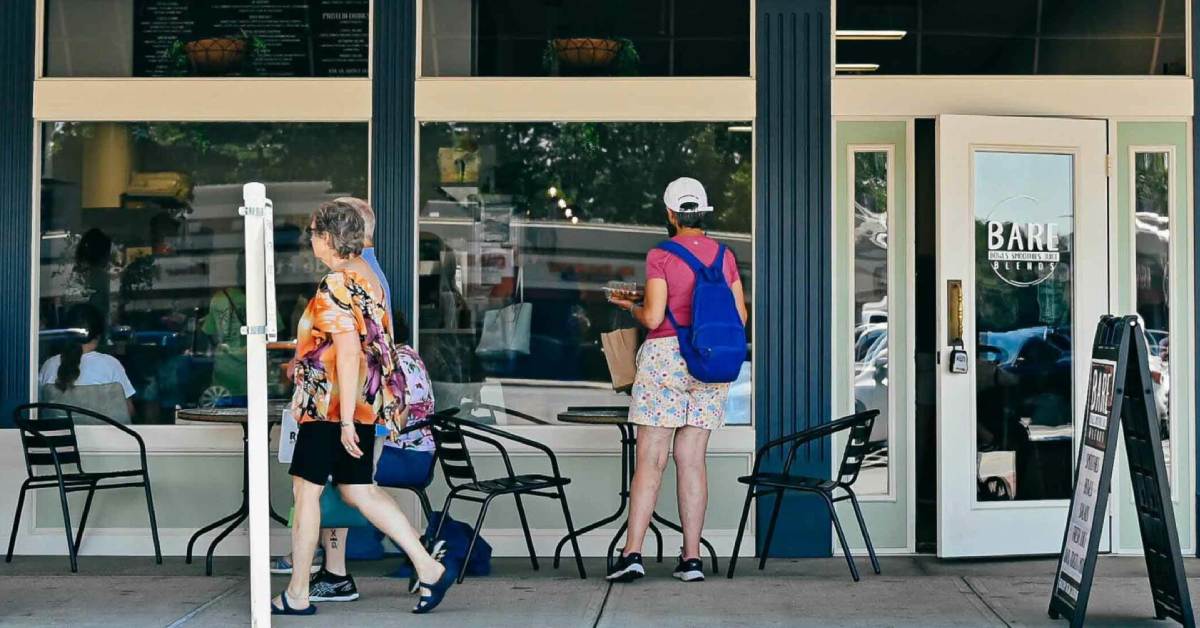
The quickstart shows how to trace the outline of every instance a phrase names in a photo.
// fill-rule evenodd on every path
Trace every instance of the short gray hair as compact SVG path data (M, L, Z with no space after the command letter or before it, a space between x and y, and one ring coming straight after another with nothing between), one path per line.
M345 196L334 199L334 201L347 204L351 206L360 213L364 221L364 228L367 239L372 239L374 235L376 220L374 211L370 204L365 200L354 197Z
M333 200L321 204L312 215L311 222L315 236L328 236L329 244L337 256L344 259L359 256L365 247L366 237L365 222L362 215L352 204L339 200Z

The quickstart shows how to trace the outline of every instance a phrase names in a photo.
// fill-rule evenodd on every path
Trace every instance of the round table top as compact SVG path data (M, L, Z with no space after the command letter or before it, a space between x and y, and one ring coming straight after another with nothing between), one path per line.
M557 415L557 421L565 423L585 424L594 425L618 425L628 423L629 407L604 406L602 407L573 407L564 412Z
M180 420L203 422L240 424L248 423L248 407L226 407L224 408L194 408L177 410L176 417ZM281 418L283 411L290 403L286 401L268 401L268 421L277 421Z

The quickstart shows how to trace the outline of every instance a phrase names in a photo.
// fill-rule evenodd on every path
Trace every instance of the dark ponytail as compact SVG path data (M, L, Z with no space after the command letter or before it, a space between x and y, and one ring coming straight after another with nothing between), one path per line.
M68 317L67 326L73 329L81 329L87 331L84 338L72 338L60 354L60 363L56 376L55 387L64 392L73 386L81 374L81 362L83 351L83 346L97 340L103 335L104 325L103 319L99 312L89 305L80 305L73 310Z

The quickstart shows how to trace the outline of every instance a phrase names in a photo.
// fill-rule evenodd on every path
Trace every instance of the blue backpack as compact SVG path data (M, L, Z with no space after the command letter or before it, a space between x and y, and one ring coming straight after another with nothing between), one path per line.
M676 330L682 355L692 376L704 383L729 383L737 379L747 354L745 327L736 306L732 291L725 279L723 269L726 248L724 244L720 245L715 259L711 265L702 264L689 250L676 242L666 241L656 247L678 257L691 268L695 277L692 306L692 323L689 327L680 326L667 306L666 316Z

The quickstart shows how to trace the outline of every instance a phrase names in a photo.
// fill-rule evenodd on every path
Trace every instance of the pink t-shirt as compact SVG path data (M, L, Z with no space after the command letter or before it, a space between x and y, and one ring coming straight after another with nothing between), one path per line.
M692 319L692 295L695 283L694 273L686 263L674 255L660 249L654 248L647 254L646 265L646 280L657 278L667 281L668 295L668 308L680 324L686 326L690 324ZM687 248L701 263L712 264L719 248L719 242L705 236L676 236L671 240ZM727 248L723 265L723 269L726 280L731 286L740 279L733 251ZM674 336L676 332L669 320L664 319L662 324L648 334L647 339L654 339Z

